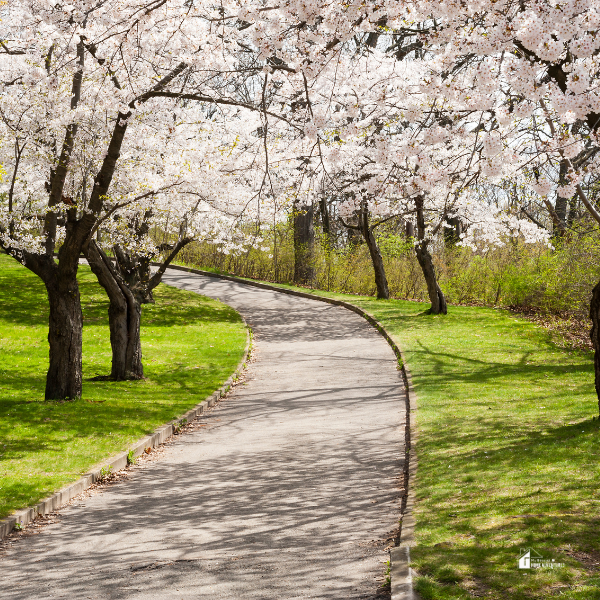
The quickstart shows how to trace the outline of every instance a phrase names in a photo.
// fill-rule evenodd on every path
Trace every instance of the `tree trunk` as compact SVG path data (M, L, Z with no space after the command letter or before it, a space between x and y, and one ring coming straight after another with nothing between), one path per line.
M84 249L87 260L99 283L105 290L109 298L109 323L112 358L111 379L117 381L143 379L143 369L140 334L141 314L141 304L125 283L106 254L92 240Z
M559 221L562 225L562 227L555 225L554 224L552 233L553 237L563 237L567 223L567 211L569 199L557 196L555 206L555 210L557 217Z
M327 238L331 233L330 217L328 204L325 195L322 195L319 202L320 210L321 221L323 232Z
M132 380L143 379L143 371L141 341L140 333L141 329L141 322L142 306L133 294L128 299L127 328L127 343L125 357L124 374L123 379ZM119 371L120 376L123 371ZM117 374L113 372L113 377Z
M600 282L594 288L592 292L592 296L590 304L590 317L592 321L592 327L590 333L590 335L594 350L595 382L595 387L598 398L599 406L599 415L600 413Z
M363 205L359 216L361 231L368 247L374 271L378 299L389 299L389 289L383 261L377 242L372 229L369 224L369 216L367 207Z
M49 358L49 367L46 380L45 399L50 400L75 399L81 397L82 387L82 336L83 320L78 283L75 275L65 274L57 270L56 276L45 281L49 302L49 330L48 339L50 347Z
M347 228L347 241L348 245L352 247L356 247L360 245L363 241L363 236L360 231L357 230L357 228Z
M313 262L314 258L314 227L313 222L314 210L312 205L304 210L294 212L294 282L304 284L311 283L315 277L315 271Z
M160 282L165 270L181 249L191 242L193 238L185 237L177 242L166 259L156 273L150 278L150 258L141 256L134 256L117 245L113 247L116 257L114 263L94 241L90 239L83 249L92 270L109 297L109 322L112 357L111 379L119 381L124 380L138 380L143 378L143 370L141 340L141 323L142 305L154 302L152 291ZM138 233L147 231L143 226Z
M570 230L573 226L575 221L578 217L577 210L577 202L578 198L577 195L573 195L569 200L569 206L567 222L567 226Z
M419 196L414 199L416 211L417 223L417 236L419 241L415 248L415 252L423 273L426 283L431 304L430 314L447 314L447 306L445 297L438 284L431 255L428 250L428 242L426 239L426 226L424 212L424 200L423 196Z
M421 267L427 286L429 298L431 302L430 314L447 314L447 306L445 297L438 284L432 258L427 248L428 244L424 239L415 248L417 259Z

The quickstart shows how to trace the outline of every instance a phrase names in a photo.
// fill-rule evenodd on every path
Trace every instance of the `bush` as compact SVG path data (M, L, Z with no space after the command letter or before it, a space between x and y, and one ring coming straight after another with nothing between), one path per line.
M580 319L587 318L592 287L600 280L600 265L597 258L600 253L600 231L572 234L570 239L556 241L553 249L540 245L527 245L515 240L502 247L477 252L463 247L446 247L441 240L433 244L431 249L441 287L451 304L513 306L544 313L562 314ZM224 254L219 247L206 243L191 244L182 251L180 258L187 264L251 278L283 283L292 283L294 271L293 231L289 224L283 223L266 233L263 246L269 249L265 251L252 248L238 254ZM315 278L312 287L329 291L363 295L375 295L376 289L369 253L365 243L353 239L340 247L331 244L323 234L317 234L314 256ZM427 288L413 250L412 241L394 232L381 231L378 240L386 270L391 295L396 298L427 301Z

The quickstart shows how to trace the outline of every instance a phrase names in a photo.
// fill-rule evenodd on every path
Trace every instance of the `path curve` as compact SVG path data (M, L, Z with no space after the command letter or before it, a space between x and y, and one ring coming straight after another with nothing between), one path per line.
M403 387L393 350L363 318L343 308L238 283L168 269L163 282L222 300L243 314L255 333L255 361L250 364L246 381L202 418L206 426L180 437L165 449L164 457L126 480L61 512L61 521L15 543L0 560L0 597L13 600L56 598L149 599L316 599L347 600L376 598L400 515L405 412Z

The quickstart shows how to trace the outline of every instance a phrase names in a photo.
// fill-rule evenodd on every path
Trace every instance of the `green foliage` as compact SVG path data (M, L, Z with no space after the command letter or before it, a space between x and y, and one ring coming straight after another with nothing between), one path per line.
M389 560L385 562L386 569L385 572L385 577L384 582L382 587L388 587L388 589L391 585L391 563Z
M596 491L600 485L600 472L594 467L600 459L600 421L591 419L599 411L594 389L592 353L560 350L535 325L498 310L473 307L454 307L446 317L423 315L424 304L397 302L355 301L377 317L400 343L412 372L418 398L417 485L417 546L411 551L417 572L429 576L439 590L429 596L434 599L469 597L469 590L483 590L488 598L547 598L553 589L569 584L574 589L587 589L593 573L577 556L597 556L600 546ZM565 569L524 574L516 567L520 547L531 547L566 564Z
M132 443L201 402L228 378L243 356L246 339L245 328L238 314L228 306L196 294L161 285L156 290L154 305L144 305L141 336L146 380L113 382L93 380L95 376L109 374L111 358L106 296L87 267L80 267L79 279L84 317L83 348L83 398L72 402L44 401L45 374L48 366L48 308L44 286L37 277L6 255L0 255L0 440L0 518L17 509L33 504L76 479L113 454L127 449Z
M127 457L127 464L130 465L134 465L136 461L136 458L133 450L129 450Z
M113 468L111 464L106 467L101 467L99 475L97 479L98 482L103 482L111 478Z
M384 258L403 258L411 255L413 251L413 243L412 238L408 239L402 235L389 234L378 237L378 245L381 253Z
M482 252L460 247L447 247L442 243L433 244L432 251L440 285L450 304L524 307L547 313L568 315L581 319L587 318L591 290L600 279L600 231L573 233L569 239L554 241L554 248L538 245L526 245L517 241ZM189 245L181 255L183 262L211 270L234 273L240 276L282 283L292 283L294 270L293 233L289 224L282 224L266 234L267 251L252 249L239 255L223 255L212 244ZM362 295L375 295L376 289L369 251L359 238L336 247L321 234L317 234L314 256L315 280L311 286L328 291ZM413 241L389 227L378 232L378 242L384 262L391 295L396 298L428 301L427 288L413 250Z

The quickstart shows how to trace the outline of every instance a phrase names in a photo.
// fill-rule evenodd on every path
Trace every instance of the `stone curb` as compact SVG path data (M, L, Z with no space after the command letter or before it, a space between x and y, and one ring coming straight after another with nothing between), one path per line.
M178 431L181 426L192 421L204 412L206 407L213 407L220 398L227 393L245 367L251 347L251 333L246 321L242 318L248 334L243 357L234 372L219 389L214 392L203 401L177 418L158 428L151 434L135 443L130 449L115 455L100 466L82 476L80 479L56 492L51 496L41 501L34 506L17 511L8 517L0 521L0 540L9 535L17 524L23 527L32 522L37 516L55 512L76 496L80 494L101 478L104 473L120 471L128 465L129 452L133 452L134 458L164 443Z
M413 387L412 376L402 351L379 321L359 307L344 301L324 297L313 294L228 275L224 275L177 265L171 265L167 268L235 282L251 286L324 302L351 310L366 319L386 340L398 358L401 368L406 391L405 460L403 479L405 493L402 499L399 544L390 551L391 600L419 600L418 595L414 592L412 584L412 573L410 567L410 548L414 543L414 535L415 519L413 511L415 498L414 492L417 462L414 447L417 435L416 424L417 397Z

